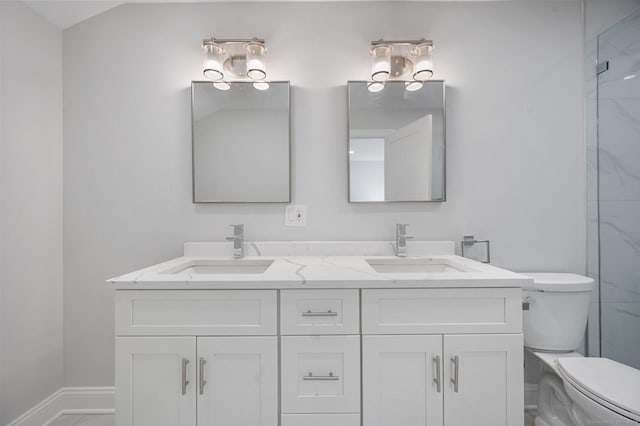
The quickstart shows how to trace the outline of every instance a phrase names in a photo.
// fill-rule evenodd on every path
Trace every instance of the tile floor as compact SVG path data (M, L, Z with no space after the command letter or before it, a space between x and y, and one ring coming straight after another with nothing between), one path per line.
M50 426L114 426L115 420L112 414L91 415L81 414L75 414L73 415L64 415L54 421Z

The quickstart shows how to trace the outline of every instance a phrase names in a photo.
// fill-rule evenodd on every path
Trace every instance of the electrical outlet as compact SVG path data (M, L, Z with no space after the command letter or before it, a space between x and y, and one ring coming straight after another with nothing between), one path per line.
M285 210L285 226L293 226L302 227L306 226L307 222L307 209L306 205L288 205Z

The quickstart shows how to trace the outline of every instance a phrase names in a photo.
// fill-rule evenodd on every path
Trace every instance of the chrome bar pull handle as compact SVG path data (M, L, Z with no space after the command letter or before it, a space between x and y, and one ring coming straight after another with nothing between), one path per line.
M199 362L199 391L200 395L204 395L204 387L206 383L204 370L206 362L206 360L204 357L200 357Z
M331 310L329 310L326 312L314 312L310 310L305 311L307 312L302 312L301 316L306 317L331 317L338 316L338 313Z
M453 384L454 388L454 392L458 393L459 387L459 359L458 355L456 355L450 359L454 368L453 369L453 376L451 379L451 383Z
M186 358L182 358L182 395L186 395L186 389L189 382L187 379L187 364L189 364L189 360Z
M440 357L441 356L438 355L434 356L433 360L435 367L435 374L434 381L436 385L436 389L439 394L441 391L441 372L440 361Z
M340 379L339 376L334 376L332 372L331 372L326 376L314 376L312 372L309 372L307 376L303 376L303 380L308 381L306 380L313 381L337 381Z

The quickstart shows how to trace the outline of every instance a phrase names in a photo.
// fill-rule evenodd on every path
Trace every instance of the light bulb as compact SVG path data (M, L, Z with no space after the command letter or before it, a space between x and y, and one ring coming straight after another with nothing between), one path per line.
M225 81L217 81L219 82L214 82L213 85L216 89L220 90L225 91L229 90L231 87L230 83L229 83Z
M251 42L246 44L245 48L246 52L246 57L247 77L255 81L266 79L265 60L266 49L263 44L256 42Z
M203 42L203 48L205 51L204 57L203 72L204 76L213 81L221 81L224 77L223 67L225 52L224 48L218 44L207 40Z
M423 43L414 47L411 53L414 58L413 62L414 62L413 76L414 80L425 81L433 76L433 65L431 53L433 47L433 43Z
M420 90L423 86L423 82L421 81L417 81L413 80L415 81L409 81L405 82L405 89L408 91L415 91Z
M377 45L371 48L372 64L372 72L371 77L373 81L381 82L386 80L389 78L391 70L391 52L392 48L388 45Z
M253 87L258 90L264 91L269 89L270 86L268 82L264 81L253 82Z
M382 82L372 81L367 84L367 88L369 92L373 92L374 93L379 92L383 90L385 85L384 82Z

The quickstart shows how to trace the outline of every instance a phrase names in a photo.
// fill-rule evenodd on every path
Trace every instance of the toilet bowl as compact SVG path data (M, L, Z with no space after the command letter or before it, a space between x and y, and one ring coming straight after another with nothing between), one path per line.
M534 279L532 287L523 289L524 306L523 319L525 347L543 362L544 372L538 383L538 414L535 420L535 426L640 425L640 371L606 358L586 358L575 352L584 334L593 283L593 279L573 274L523 273Z
M606 358L587 358L578 357L558 359L558 371L563 380L565 390L572 403L572 413L578 425L585 424L627 425L640 423L640 370L636 369Z
M533 352L543 363L546 368L538 383L538 415L535 420L535 426L635 425L640 424L640 371L606 358L586 358L577 353L556 354L547 352Z

